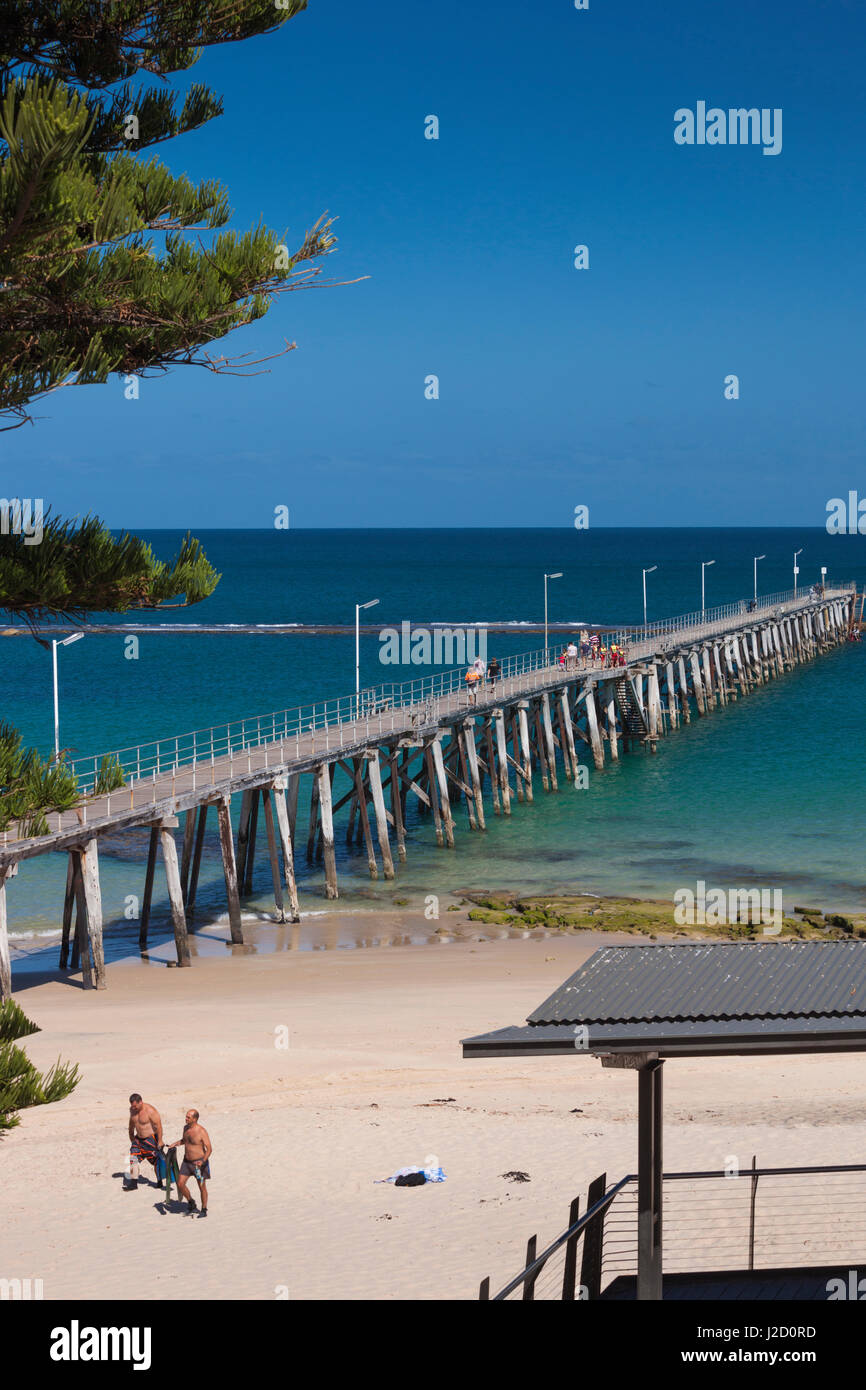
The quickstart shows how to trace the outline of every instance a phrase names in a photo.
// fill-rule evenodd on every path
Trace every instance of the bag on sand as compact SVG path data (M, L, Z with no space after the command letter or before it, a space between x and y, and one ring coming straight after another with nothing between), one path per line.
M427 1180L424 1172L420 1171L406 1174L402 1174L395 1179L394 1186L408 1186L410 1187L424 1184Z

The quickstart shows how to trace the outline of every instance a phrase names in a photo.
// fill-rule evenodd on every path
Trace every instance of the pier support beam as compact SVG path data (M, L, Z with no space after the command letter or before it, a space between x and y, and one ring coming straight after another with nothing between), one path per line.
M151 826L150 833L144 892L140 919L139 936L139 946L141 950L146 950L157 853L159 841L159 828L156 824ZM73 878L75 868L73 863Z
M486 830L484 815L483 800L481 790L477 752L475 741L475 728L474 719L466 719L463 724L464 740L474 802L478 829L482 831Z
M262 788L262 804L264 813L268 851L277 921L284 924L287 920L284 907L281 878L274 823L273 807L271 794L268 788Z
M518 705L518 723L520 750L519 760L523 768L523 780L526 798L529 803L533 802L532 770L528 718L528 703L522 700Z
M286 795L286 781L278 779L274 784L272 792L274 807L276 814L276 826L282 854L285 884L289 902L288 920L293 923L300 922L300 913L295 871L291 827Z
M377 827L377 834L383 862L384 879L394 879L395 873L389 838L378 750L374 750L366 754L368 775Z
M585 693L585 702L590 740L595 766L599 770L604 768L604 752L600 732L595 697L595 690L593 685L589 684L584 687Z
M541 714L546 760L548 764L551 789L557 792L558 788L555 746L551 719L550 700L548 692L543 692L541 699Z
M707 712L700 667L700 658L698 652L694 651L690 655L690 661L694 692L699 716L704 716Z
M507 743L503 711L498 709L493 711L493 716L497 749L498 774L499 786L502 802L503 811L506 816L511 815L511 790L508 770Z
M197 892L204 836L206 828L208 809L208 803L203 803L198 809L198 822L192 864L186 902L187 913L191 913L194 908Z
M438 788L438 800L441 811L441 821L444 825L444 835L448 848L454 849L455 845L453 818L451 812L450 795L441 742L437 737L429 746L428 755L432 762L433 772L430 779L431 787L431 803L435 800ZM439 833L440 844L442 832L440 828Z
M391 800L391 810L395 828L398 856L400 862L405 862L407 856L402 796L399 772L398 751L396 747L389 750L389 761Z
M321 830L324 857L326 898L333 900L338 898L337 876L332 808L331 781L332 768L322 763L317 770L316 778L319 795Z
M446 812L450 821L450 796L441 745L437 739L424 749L424 764L426 768L430 809L433 816L436 839L439 846L444 848L445 840L443 829L443 816ZM438 796L437 792L437 776L441 762L442 776L438 782ZM453 848L453 822L449 842L449 848ZM470 806L470 818L473 813Z
M243 939L238 874L235 855L230 813L230 800L226 796L217 803L219 835L226 888L231 941L235 944L243 944Z
M677 670L682 718L685 723L690 723L691 717L688 683L684 658L681 654L677 659Z
M619 761L619 756L615 692L615 687L613 682L607 682L605 688L607 732L612 761Z
M574 779L578 778L578 765L574 740L574 732L567 688L563 688L559 697L559 723L563 756L566 768L567 778Z
M160 824L160 837L173 925L178 967L187 967L191 965L189 944L174 831L178 823L177 816L164 817ZM83 874L86 883L86 871L83 865Z

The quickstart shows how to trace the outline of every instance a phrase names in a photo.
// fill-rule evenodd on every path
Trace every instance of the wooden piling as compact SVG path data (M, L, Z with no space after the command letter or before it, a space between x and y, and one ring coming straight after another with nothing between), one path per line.
M606 718L608 739L612 762L619 761L619 753L617 723L617 714L614 682L606 682L605 692L606 702Z
M524 701L519 701L517 712L520 752L518 758L515 744L515 758L523 766L523 783L526 800L529 804L533 801L532 770L528 720L528 703Z
M246 790L242 792L239 824L237 840L237 853L236 860L239 891L243 891L243 886L253 797L258 794L250 790Z
M180 875L183 900L186 906L188 899L188 885L194 842L195 826L197 811L197 807L191 807L186 811Z
M249 896L254 892L253 877L258 823L259 805L262 793L259 787L251 792L251 805L249 823L249 832L245 859L243 881L243 889L244 895Z
M321 830L324 856L326 889L326 896L330 901L338 898L336 862L332 810L331 781L331 771L327 764L321 764L317 771L317 783L319 795Z
M270 864L275 906L278 922L285 923L286 919L284 907L280 869L277 850L272 801L268 788L262 788L262 804L265 821L269 860Z
M240 899L239 870L236 863L230 813L230 798L226 796L217 801L218 826L226 890L231 942L235 944L243 944L243 938Z
M546 690L541 696L540 703L541 722L544 741L545 755L549 771L550 786L553 791L558 791L555 743L552 726L549 694Z
M692 682L699 716L704 716L707 712L702 679L700 657L698 651L692 651L689 658L692 672Z
M440 738L436 738L428 745L426 756L432 760L431 780L431 803L438 799L438 807L441 812L441 819L437 831L438 843L442 843L442 825L444 825L444 835L448 848L455 848L454 824L451 812L450 794Z
M389 751L390 787L391 811L394 824L399 862L406 862L406 843L402 796L400 782L398 752L396 746Z
M482 831L486 830L478 760L475 739L475 722L473 717L464 721L463 730L472 791L475 805L477 828Z
M682 719L686 723L690 723L691 717L688 683L685 664L685 659L683 655L679 655L676 662L677 669L680 703Z
M383 862L384 879L394 879L395 873L389 838L378 751L374 750L367 754L367 769L377 827L377 835Z
M65 969L68 961L72 915L75 900L74 889L74 868L72 855L70 852L67 856L67 872L62 921L62 935L59 965L60 969ZM5 870L0 868L0 878Z
M584 701L587 713L587 719L591 746L596 769L604 769L604 752L599 727L595 698L594 688L590 683L584 687L585 693Z
M494 746L492 718L488 715L483 720L483 733L485 744L487 770L490 786L490 793L493 801L494 811L497 816L501 814L499 787L496 769L496 759Z
M493 712L497 751L499 788L502 802L503 813L507 816L511 814L511 790L508 769L507 741L503 709L498 709ZM519 787L519 777L516 781Z
M353 759L353 773L356 792L355 801L357 805L359 816L359 826L362 831L368 859L368 868L371 879L378 879L378 868L371 833L362 759L358 757Z
M442 822L443 814L447 813L450 820L450 802L441 745L437 740L426 745L423 754L428 776L429 802L433 817L437 844L442 848L445 843ZM442 762L442 770L445 786L440 779L438 795L436 785L437 759ZM453 848L453 828L448 846Z
M187 967L191 964L188 937L175 838L173 832L178 823L177 816L164 817L160 824L160 838L173 924L178 966Z
M194 908L197 892L203 846L208 810L208 803L202 803L198 809L198 820L193 857L186 902L187 912L191 913Z
M273 797L279 839L282 852L285 883L289 901L289 909L288 920L294 924L300 921L299 901L294 866L294 859L290 818L287 804L286 783L282 781L275 781L273 789Z
M150 829L150 834L143 900L141 911L139 933L139 948L146 950L154 880L157 851L159 840L159 824L153 824Z
M578 766L574 740L574 734L568 690L565 686L560 692L558 705L559 711L559 723L562 753L566 769L566 776L573 780L578 778Z

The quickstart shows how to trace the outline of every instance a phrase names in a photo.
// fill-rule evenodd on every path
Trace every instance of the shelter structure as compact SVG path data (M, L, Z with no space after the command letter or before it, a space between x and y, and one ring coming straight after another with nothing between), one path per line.
M768 939L758 942L612 946L599 949L520 1025L463 1040L464 1057L596 1056L606 1067L629 1068L638 1073L638 1237L637 1298L663 1298L662 1188L663 1176L663 1068L665 1060L684 1057L744 1056L866 1051L866 940L784 942Z

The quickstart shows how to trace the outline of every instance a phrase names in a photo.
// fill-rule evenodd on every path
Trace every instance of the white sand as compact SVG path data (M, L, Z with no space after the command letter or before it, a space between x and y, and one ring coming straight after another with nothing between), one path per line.
M37 1066L46 1067L59 1055L80 1063L83 1081L62 1103L23 1112L21 1125L0 1143L3 1226L0 1277L42 1278L45 1298L274 1298L283 1285L291 1298L476 1298L480 1277L491 1274L493 1291L521 1268L526 1238L537 1231L540 1247L565 1227L569 1203L602 1170L613 1180L636 1168L636 1081L633 1073L606 1070L593 1058L463 1061L459 1039L523 1020L599 943L580 937L199 959L186 971L134 964L111 966L107 991L87 994L59 980L19 992L21 1006L45 1030L23 1042ZM665 1169L720 1169L733 1153L745 1167L755 1152L763 1165L861 1161L866 1145L864 1060L842 1056L826 1058L667 1062L665 1069ZM161 1110L168 1140L179 1136L186 1107L197 1107L214 1143L211 1214L205 1222L159 1211L155 1186L124 1195L119 1177L127 1150L127 1096L136 1090ZM444 1184L404 1190L373 1183L403 1165L423 1162L435 1154L449 1176ZM526 1170L532 1181L516 1185L501 1178L507 1170ZM274 1046L279 1026L289 1028L289 1050Z

